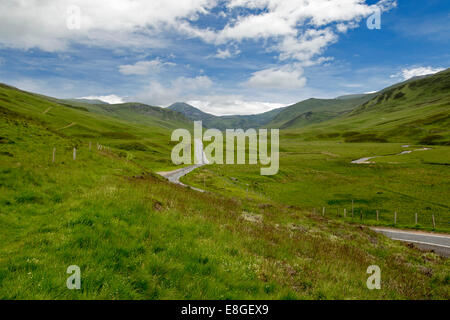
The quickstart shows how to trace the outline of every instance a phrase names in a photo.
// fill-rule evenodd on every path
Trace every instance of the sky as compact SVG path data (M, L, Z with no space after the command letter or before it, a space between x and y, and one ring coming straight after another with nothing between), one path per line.
M232 0L1 0L0 5L0 82L26 90L60 98L86 98L99 99L111 103L134 101L165 107L180 101L189 103L203 111L217 115L256 114L295 103L308 98L331 98L348 94L372 92L412 77L436 72L450 67L450 1L444 0Z

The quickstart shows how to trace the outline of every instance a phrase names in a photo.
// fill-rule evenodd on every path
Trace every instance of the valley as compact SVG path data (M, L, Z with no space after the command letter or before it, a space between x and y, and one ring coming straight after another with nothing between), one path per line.
M449 299L449 261L443 257L388 238L371 230L368 226L385 226L450 233L450 216L448 195L450 174L448 170L449 70L369 97L364 95L325 103L318 99L279 110L263 121L280 127L280 169L277 175L261 176L259 165L207 165L199 167L180 179L183 183L208 192L198 192L170 182L156 174L185 168L173 164L170 158L172 147L177 144L170 139L173 128L193 129L191 118L179 112L137 103L112 105L52 98L24 91L5 85L0 86L0 258L0 297L6 299ZM82 268L82 290L66 290L66 267L75 264ZM367 267L375 264L383 270L383 290L367 290ZM377 155L393 155L373 159L367 164L351 164L353 160ZM431 148L399 156L399 152Z

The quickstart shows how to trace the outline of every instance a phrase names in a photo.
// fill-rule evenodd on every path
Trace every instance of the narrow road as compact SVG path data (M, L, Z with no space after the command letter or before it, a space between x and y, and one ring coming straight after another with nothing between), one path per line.
M411 243L421 249L426 250L433 250L437 254L447 257L450 257L450 235L430 233L428 232L414 231L398 230L386 228L380 228L376 227L371 229L388 237L395 240Z
M194 187L183 184L179 179L184 176L196 169L209 163L204 152L203 147L202 141L196 138L195 143L195 159L197 159L198 164L196 164L186 167L171 171L165 172L158 172L156 173L168 179L172 183L187 187L200 192L205 192L204 190Z
M431 148L423 148L419 149L403 151L397 154L386 155L378 156L366 157L355 160L350 163L355 164L369 164L373 163L369 160L376 158L389 156L398 155L410 154L411 153L414 151L424 151L431 150ZM408 146L402 146L405 147L410 147Z

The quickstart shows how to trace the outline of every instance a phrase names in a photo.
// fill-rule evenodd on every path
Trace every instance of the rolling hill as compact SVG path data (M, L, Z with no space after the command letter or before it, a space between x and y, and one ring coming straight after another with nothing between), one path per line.
M0 85L0 245L0 299L314 299L318 298L399 299L427 298L448 299L448 264L433 254L412 249L379 235L360 225L335 221L331 216L321 217L302 207L287 205L264 197L259 191L252 196L254 186L234 196L211 192L202 193L168 183L153 173L158 170L172 168L170 130L164 125L173 114L131 103L121 107L133 121L123 120L117 106L73 104L19 90L5 85ZM366 290L367 266L375 263L382 268L384 290ZM82 290L66 290L67 267L75 264L82 269ZM140 123L135 115L152 119L152 125ZM285 184L286 174L270 180ZM201 179L207 189L212 184L208 179ZM72 158L74 146L77 150L76 161ZM53 147L56 151L56 160L52 161ZM97 150L96 142L106 147Z
M265 125L271 121L277 114L281 112L283 108L272 110L264 113L253 115L243 115L221 116L217 116L203 112L200 110L188 104L178 102L168 107L168 109L176 111L181 113L189 119L193 121L199 120L203 121L203 126L207 128L213 128L223 130L230 128L242 128L240 129L258 128Z
M268 123L268 126L274 128L287 129L300 128L311 124L325 121L349 112L358 106L372 98L375 94L369 94L367 95L358 95L341 97L334 99L316 99L312 98L292 105L285 108Z
M310 139L317 137L343 139L347 142L371 142L394 141L418 142L424 144L437 144L446 145L450 144L450 69L441 72L431 76L417 78L392 86L381 91L371 99L358 106L350 112L325 122L311 125L297 130L297 132ZM296 131L294 125L288 128Z
M170 139L171 130L181 127L186 128L192 127L192 123L179 113L161 108L131 103L122 105L88 104L80 102L74 103L24 91L0 83L0 113L2 117L41 126L51 133L64 138L69 145L76 146L90 142L104 145L116 150L118 155L132 157L139 163L149 162L160 168L174 167L170 159L170 152L171 148ZM7 134L2 132L1 136Z

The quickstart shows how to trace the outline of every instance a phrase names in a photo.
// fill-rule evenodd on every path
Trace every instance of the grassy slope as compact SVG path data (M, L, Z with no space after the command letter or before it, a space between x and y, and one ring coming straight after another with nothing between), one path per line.
M37 298L60 299L73 298L140 299L175 298L310 298L314 299L335 298L434 298L449 299L448 261L430 253L421 253L363 228L309 214L298 208L285 206L269 201L263 203L242 198L197 193L165 182L150 173L160 165L158 157L139 155L131 161L121 158L114 148L112 152L88 150L85 140L80 140L80 134L94 134L104 143L116 141L103 132L125 132L136 137L152 132L153 136L141 143L154 143L157 150L164 150L164 141L158 128L148 128L58 105L23 93L2 88L0 122L0 243L0 298ZM382 271L382 290L369 291L365 286L367 266L378 264ZM66 290L67 267L74 264L81 266L83 288L78 291ZM79 143L77 162L70 159L73 143ZM242 212L262 215L253 217L256 222L244 221ZM78 123L65 132L56 129L74 120ZM52 146L57 146L57 162L52 164L50 153ZM52 110L42 114L50 105Z
M87 105L73 105L57 103L55 98L50 100L43 96L32 94L9 87L0 85L0 110L6 117L10 116L28 119L43 126L53 133L66 137L71 148L91 143L94 149L97 143L114 149L116 153L123 157L134 160L141 164L149 162L163 170L174 166L166 154L170 154L173 143L169 142L171 132L166 128L189 127L189 122L173 122L149 115L139 115L134 112L118 111L111 115L109 111L104 109L95 110L102 107L98 105L92 105L89 110ZM53 145L49 145L41 152L51 156ZM125 118L133 118L135 122L117 119L123 113ZM183 119L182 115L175 116ZM117 108L113 105L108 107Z
M342 114L347 113L354 109L354 108L370 99L373 95L360 95L353 97L348 97L345 99L309 99L285 108L276 117L272 119L268 126L274 128L288 129L300 128L309 124L321 122L334 118Z
M331 120L301 128L281 131L281 156L280 173L274 177L261 177L257 168L249 166L218 166L209 168L209 189L236 194L250 186L250 194L282 203L302 206L312 211L314 206L318 212L324 205L335 217L337 210L350 209L353 198L358 213L362 211L365 223L374 224L393 225L394 211L398 212L398 226L432 229L432 213L437 219L437 229L450 233L450 203L448 197L450 174L449 170L450 148L445 146L450 139L450 69L436 75L403 83L384 90L376 97L347 114ZM374 159L372 165L354 165L349 162L359 158L380 155L392 155ZM406 155L394 155L406 150L419 149L433 143L433 150L416 152ZM200 186L202 181L199 174L188 177L191 182ZM414 215L417 211L419 215L419 225L414 225ZM377 209L381 215L381 222L375 222ZM320 101L310 100L311 106L320 105ZM288 108L278 116L296 109ZM411 148L401 148L405 144L411 144ZM239 182L231 181L230 177L238 178Z
M203 125L207 128L213 128L221 130L239 128L243 129L258 128L267 124L285 108L276 109L261 114L249 115L216 116L203 112L194 107L184 103L176 103L168 108L181 113L191 120L203 120Z
M450 204L447 191L450 187L450 173L446 164L450 156L450 148L441 146L428 151L418 151L410 154L373 159L374 164L366 165L351 164L351 160L371 156L396 154L402 151L417 149L421 146L413 146L403 149L399 143L338 143L330 141L319 141L303 142L282 133L281 139L280 170L276 176L262 177L259 173L259 166L226 166L208 166L197 171L185 178L188 183L202 188L204 178L208 190L225 193L231 196L247 195L247 190L249 196L260 201L272 201L288 205L298 206L309 212L322 212L322 207L326 207L332 218L337 218L337 209L342 216L344 208L350 213L353 199L357 216L353 221L359 223L359 213L363 213L364 223L394 226L394 211L398 212L397 227L405 227L432 230L432 214L436 217L437 231L450 232ZM414 225L414 212L419 213L419 225ZM380 222L376 222L376 210L380 211Z
M292 132L309 139L326 138L336 138L343 139L349 142L378 142L382 141L403 142L418 142L424 144L446 144L450 143L450 91L450 69L432 76L408 82L389 88L376 97L352 111L351 113L325 122L309 126Z

